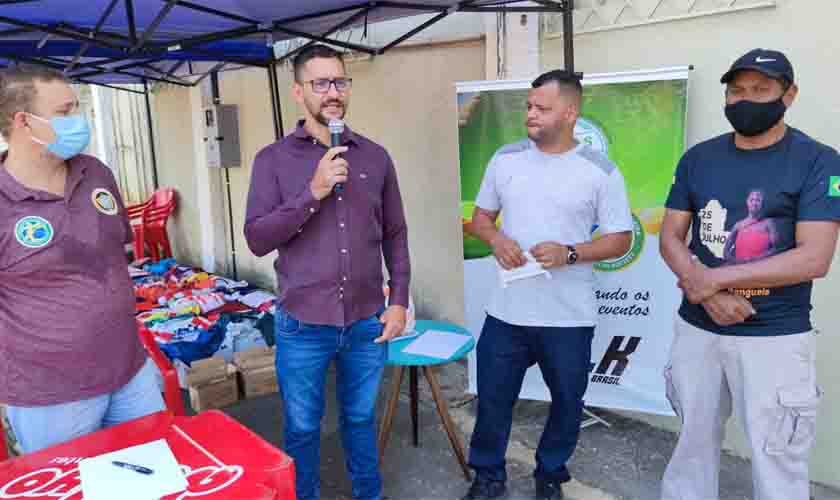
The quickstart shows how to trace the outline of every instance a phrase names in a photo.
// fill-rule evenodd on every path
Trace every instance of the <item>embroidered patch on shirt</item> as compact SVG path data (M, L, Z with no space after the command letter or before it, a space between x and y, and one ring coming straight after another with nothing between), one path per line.
M118 206L114 195L106 189L102 188L97 188L92 193L92 202L96 209L102 213L108 215L116 215L118 212Z
M54 234L54 230L50 222L41 217L35 216L27 216L18 220L15 226L15 236L18 242L25 247L34 249L41 248L49 244L53 238Z

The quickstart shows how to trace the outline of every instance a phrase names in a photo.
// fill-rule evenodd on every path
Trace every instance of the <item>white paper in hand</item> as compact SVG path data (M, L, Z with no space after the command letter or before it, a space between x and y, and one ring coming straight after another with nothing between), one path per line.
M450 332L435 330L428 330L414 340L402 350L403 353L430 357L442 359L449 359L469 341L471 337L464 335Z
M82 460L79 464L80 478L84 500L158 500L162 497L186 490L189 483L164 438L153 442L120 450L95 457ZM114 461L140 466L153 471L150 475L114 465Z
M549 280L552 275L538 263L534 257L528 252L523 253L528 261L525 265L510 270L506 270L499 265L499 276L502 286L506 287L514 281L541 276L545 276Z

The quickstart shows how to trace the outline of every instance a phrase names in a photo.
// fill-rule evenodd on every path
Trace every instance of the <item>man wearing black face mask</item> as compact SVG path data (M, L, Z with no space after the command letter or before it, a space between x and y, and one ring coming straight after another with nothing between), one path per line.
M793 68L784 53L757 48L738 59L720 81L726 85L725 114L735 131L694 146L683 156L676 171L660 236L660 250L685 294L676 323L670 362L665 372L669 399L683 422L679 441L664 475L662 500L717 500L719 461L724 425L734 406L740 417L752 452L754 495L755 500L805 500L809 499L808 454L814 442L817 406L821 395L815 376L816 337L810 321L812 280L826 276L835 251L840 223L840 157L836 151L783 122L785 113L798 94ZM687 230L692 229L692 240L686 245Z

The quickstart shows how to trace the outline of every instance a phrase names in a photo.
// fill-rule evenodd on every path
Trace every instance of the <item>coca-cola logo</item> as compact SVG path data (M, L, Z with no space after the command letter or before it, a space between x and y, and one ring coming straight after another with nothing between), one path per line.
M0 499L33 498L54 498L60 500L82 500L82 492L78 467L67 470L57 467L48 467L30 472L8 482L0 488ZM164 500L181 500L212 495L226 489L238 481L244 473L244 468L238 465L206 466L194 469L186 465L181 466L188 482L188 488L183 492L164 497Z

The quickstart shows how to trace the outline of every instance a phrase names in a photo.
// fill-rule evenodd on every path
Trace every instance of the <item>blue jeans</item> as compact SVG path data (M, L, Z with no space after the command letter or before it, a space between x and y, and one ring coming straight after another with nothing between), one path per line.
M487 315L477 347L478 414L470 445L469 462L479 480L507 481L505 456L511 429L513 408L518 398L526 371L534 364L538 364L552 397L550 414L537 449L535 477L539 479L565 482L571 480L566 464L577 445L582 417L584 393L587 387L594 327L533 327L512 325Z
M114 392L88 399L53 405L27 407L7 406L7 414L11 428L24 453L31 453L76 438L94 431L148 415L163 410L165 406L155 376L156 368L150 359L127 384Z
M374 344L374 339L381 335L383 327L377 315L356 322L345 328L307 324L297 320L278 304L275 321L277 376L283 404L285 451L295 460L297 500L318 500L320 493L320 432L324 409L326 375L331 361L336 363L339 423L346 460L346 467L351 480L353 497L358 500L380 500L382 481L378 466L375 405L387 357L387 344Z

